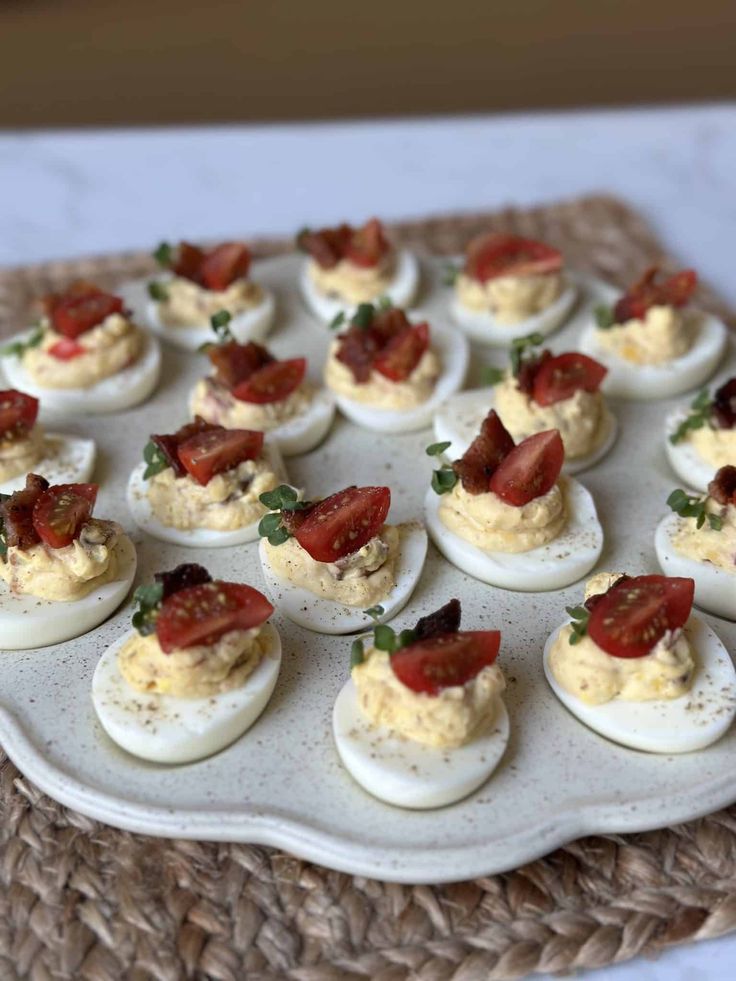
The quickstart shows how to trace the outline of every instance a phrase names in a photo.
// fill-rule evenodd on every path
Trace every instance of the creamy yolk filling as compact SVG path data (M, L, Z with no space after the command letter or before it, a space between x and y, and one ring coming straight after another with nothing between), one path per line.
M359 707L364 716L375 726L385 726L404 738L437 748L458 747L470 741L492 724L497 715L500 697L505 688L505 680L501 669L495 664L484 668L472 679L465 684L445 688L436 695L414 692L401 682L392 670L388 653L371 648L367 652L364 662L352 668L352 678L357 689Z
M517 442L533 434L552 429L558 429L564 445L566 459L573 459L585 456L597 449L605 435L605 406L601 393L578 390L571 397L547 406L541 406L528 394L521 391L514 377L508 375L495 389L495 407L506 428Z
M64 338L50 327L46 329L40 346L26 350L23 356L23 366L33 380L42 387L60 389L89 387L121 371L135 361L141 351L142 339L140 331L121 314L116 313L109 316L101 323L76 339L76 343L85 349L84 353L68 360L59 359L49 353L49 349Z
M514 324L529 318L550 306L562 293L564 286L564 277L558 273L523 276L501 276L482 282L461 272L456 279L455 287L458 300L463 307L473 311L486 311L491 313L496 321L502 324Z
M366 383L357 383L349 368L337 359L336 355L339 348L339 341L334 340L330 348L325 368L325 384L334 392L357 402L383 409L407 410L422 404L432 395L440 370L440 361L438 355L430 348L425 352L414 370L404 382L394 382L373 369L369 379Z
M43 429L38 425L34 425L30 432L20 438L0 440L0 483L19 475L28 473L45 454L45 443Z
M736 428L730 429L713 429L709 425L699 429L690 431L687 436L688 441L699 455L716 469L736 461Z
M384 295L393 280L396 264L396 255L391 251L376 266L368 267L359 266L346 259L340 260L333 268L325 269L312 259L308 259L307 274L318 291L329 297L341 300L349 304L355 304L372 301Z
M493 552L520 553L545 545L559 536L568 519L562 479L545 494L520 507L508 504L491 491L475 495L468 493L459 480L452 490L440 498L439 515L442 522L452 532L480 549Z
M607 329L597 329L596 338L600 347L615 354L625 360L637 365L654 365L669 362L685 354L693 345L695 338L695 324L682 311L670 306L653 306L648 309L644 319L633 319Z
M209 324L210 317L221 310L226 310L234 316L254 308L263 302L264 296L263 290L258 284L246 279L235 280L226 290L220 291L207 290L196 283L181 277L174 277L163 282L167 298L158 302L157 307L159 319L166 325L172 327L195 327Z
M192 415L199 415L208 422L221 425L227 428L243 428L264 432L268 432L305 413L314 399L315 388L307 383L303 383L283 400L266 403L252 403L236 399L229 390L210 376L200 380L193 390L190 403Z
M706 502L706 512L721 517L722 525L719 531L712 528L707 520L699 530L694 519L686 518L679 518L672 538L672 544L676 551L685 556L697 561L710 563L718 568L736 575L736 506L731 504L722 506L709 497Z
M251 524L265 514L267 510L258 499L261 494L274 489L281 482L266 457L245 461L230 470L216 475L204 487L187 475L177 478L172 468L167 468L148 480L147 494L152 510L162 524L182 530L202 528L221 531L235 530Z
M92 519L82 528L78 537L72 544L55 550L41 543L23 551L15 546L8 547L6 560L0 563L0 574L13 593L29 595L53 601L68 601L81 599L93 590L115 579L118 574L123 544L126 540L122 528L115 522Z
M269 651L268 639L261 626L248 630L232 630L210 645L199 645L166 653L162 651L155 632L146 636L136 634L125 643L117 655L118 668L125 679L135 690L144 693L153 693L183 698L207 698L242 687Z
M384 525L378 535L360 549L333 563L315 561L293 536L278 546L270 545L264 538L263 543L267 559L275 574L322 598L336 601L347 606L365 609L379 602L389 594L396 584L396 570L401 550L401 527Z

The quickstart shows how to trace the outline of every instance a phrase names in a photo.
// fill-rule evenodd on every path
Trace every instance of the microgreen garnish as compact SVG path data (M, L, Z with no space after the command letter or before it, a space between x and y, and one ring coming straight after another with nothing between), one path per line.
M7 552L7 535L1 509L0 511L0 558L5 559ZM0 493L0 505L10 497L10 495Z
M173 249L171 245L165 241L160 243L156 250L152 253L153 257L159 265L165 268L169 268L171 266L173 257Z
M359 639L357 639L352 642L351 648L350 667L351 669L363 663L364 659L364 647L363 642Z
M143 457L144 461L147 465L143 475L143 479L147 480L169 467L170 464L163 452L153 441L149 441L145 446L143 452Z
M669 495L666 502L673 511L681 517L695 519L697 529L701 529L707 520L711 529L717 531L721 531L723 522L721 517L706 510L706 504L707 498L702 498L696 495L689 495L683 490L678 488Z
M452 441L443 441L431 444L425 448L425 453L429 456L441 456L450 446Z
M528 335L513 340L511 345L510 356L511 371L514 377L518 377L521 368L527 354L531 353L531 348L541 345L544 341L544 336L537 331Z
M488 366L483 370L482 377L483 383L490 386L495 386L504 380L506 374L505 370L495 366Z
M304 241L305 237L311 234L311 230L309 226L303 226L297 233L295 237L296 246L300 251L305 252L307 251L304 245Z
M235 339L229 327L232 317L229 311L223 309L218 311L210 317L210 323L219 343L230 342L235 340Z
M451 466L443 463L440 468L432 472L431 485L436 494L441 495L450 492L454 487L458 479L457 475ZM425 452L428 456L441 456L451 445L451 441L442 441L430 445L426 447Z
M132 616L132 626L143 636L147 636L155 630L155 626L163 595L163 583L154 581L148 584L142 584L135 591L133 601L138 607Z
M374 305L370 303L360 303L351 318L351 324L362 329L367 329L372 324L376 311Z
M346 315L344 311L340 311L332 319L329 324L329 330L336 330L344 324L346 319Z
M615 316L612 308L604 305L600 305L595 308L594 313L597 327L602 330L607 330L611 328L615 325Z
M277 546L282 544L292 535L283 524L280 512L302 510L308 507L310 503L299 500L297 491L289 485L283 484L272 490L259 495L260 502L269 509L270 513L265 515L259 523L258 528L259 535L266 538L271 545Z
M373 646L378 650L386 652L391 656L401 649L414 642L416 638L415 630L409 629L404 629L397 634L392 627L385 624L376 624L373 629ZM351 648L350 669L364 662L365 656L364 640L357 639L352 642ZM363 612L372 615L373 610L380 609L382 614L384 609L380 607L375 607Z
M43 326L39 324L33 330L26 338L16 340L7 344L0 348L0 356L15 357L21 358L27 350L34 348L40 345L43 339L45 331Z
M162 302L168 300L168 292L164 284L155 280L151 280L147 285L147 290L150 297L157 302Z
M574 607L566 607L566 611L571 618L571 626L572 630L568 640L571 645L576 645L587 633L588 622L590 614L585 606L581 605Z
M379 619L383 615L385 611L383 606L379 605L376 605L363 611L365 615L370 617L375 620Z
M460 267L448 263L444 268L442 274L442 281L445 286L454 286L461 271Z
M393 308L393 302L391 298L387 295L383 295L378 299L377 304L377 310L384 312Z
M671 443L676 444L684 439L689 432L699 429L708 424L713 405L708 389L704 387L690 404L691 411L668 438Z

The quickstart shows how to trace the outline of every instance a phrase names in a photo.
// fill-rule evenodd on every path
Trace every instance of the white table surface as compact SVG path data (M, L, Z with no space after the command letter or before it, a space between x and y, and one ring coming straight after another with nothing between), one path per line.
M437 212L543 202L600 190L618 194L640 209L685 265L693 265L736 307L733 236L736 225L736 103L716 106L346 123L77 132L0 132L0 266L113 250L153 246L159 241L293 232L304 224L377 216L393 219ZM736 975L736 936L669 950L654 962L641 960L584 974L598 981L731 981Z

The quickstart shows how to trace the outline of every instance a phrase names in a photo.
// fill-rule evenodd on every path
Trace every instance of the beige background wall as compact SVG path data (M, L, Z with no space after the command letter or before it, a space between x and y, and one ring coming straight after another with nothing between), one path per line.
M357 4L351 0L260 0L117 0L0 0L0 124L17 126L144 123L329 117L350 115L471 111L736 97L736 0L625 0L474 2L463 0L374 0Z

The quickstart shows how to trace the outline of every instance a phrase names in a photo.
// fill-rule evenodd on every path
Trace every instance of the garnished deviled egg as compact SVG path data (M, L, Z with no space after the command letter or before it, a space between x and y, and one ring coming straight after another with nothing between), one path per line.
M307 360L302 357L279 361L264 347L253 341L242 344L236 341L229 329L230 316L224 310L212 317L212 323L218 342L207 346L206 351L215 371L197 382L190 396L191 413L227 428L248 428L268 433L270 442L276 445L283 455L298 455L314 449L326 436L334 420L335 400L330 392L307 379Z
M728 730L736 713L736 673L727 650L709 626L691 615L694 585L692 579L650 575L631 577L618 573L599 573L586 584L584 605L567 609L571 619L552 633L544 649L544 669L548 683L563 705L586 726L615 743L646 752L672 754L696 751L714 743Z
M210 318L223 309L231 315L230 330L236 339L243 342L263 339L272 327L275 311L274 294L250 277L251 255L246 245L240 242L229 242L207 249L181 241L176 247L162 242L153 255L164 270L147 284L148 299L142 312L148 325L161 337L184 350L195 350L210 339Z
M274 608L262 594L248 585L211 579L206 569L196 564L184 564L169 572L157 573L152 583L139 587L134 596L138 607L133 617L133 628L105 651L97 665L92 681L92 699L100 724L112 740L129 753L154 762L176 764L202 759L224 749L252 726L263 711L276 684L281 662L281 645L278 632L269 620Z
M47 296L43 302L45 313L36 327L14 337L0 351L0 366L11 386L42 400L44 412L63 414L92 414L119 411L143 402L155 388L159 377L161 356L157 341L131 321L120 297L105 293L90 283L76 282L62 294Z
M461 388L467 371L469 352L467 340L452 329L431 327L426 321L411 322L403 310L385 303L362 303L330 346L325 367L325 384L332 391L342 414L363 428L385 433L408 432L427 427L441 403Z
M9 494L24 487L27 474L32 470L52 483L83 482L90 478L95 462L95 444L93 440L59 433L46 433L38 423L39 400L15 389L0 391L0 493Z
M542 335L534 334L512 342L511 362L508 370L488 369L489 387L459 393L442 404L434 416L434 428L437 441L450 443L445 455L451 459L458 458L469 448L490 408L494 407L509 432L516 442L544 430L557 429L563 441L565 456L563 470L567 473L578 473L599 461L613 445L617 432L617 422L599 390L607 369L588 356L573 351L555 355L546 349L538 352L533 349L544 341Z
M717 388L713 394L704 388L690 404L689 409L678 410L669 417L666 424L666 449L669 461L676 473L688 485L704 492L719 468L730 463L736 463L736 377L732 377Z
M562 253L543 242L505 233L487 233L474 238L467 247L464 265L454 277L453 294L450 307L453 318L465 333L478 343L494 346L505 346L514 339L536 332L546 336L561 326L570 313L577 299L577 290L564 274Z
M333 710L333 733L338 754L349 773L369 794L396 806L418 809L441 807L466 797L486 782L503 757L509 736L509 720L502 697L506 681L496 661L501 637L499 630L460 631L460 601L453 600L435 612L420 619L413 628L397 634L387 625L376 628L368 646L360 638L352 644L351 677L339 694Z
M673 512L659 523L655 536L655 548L660 566L667 575L686 576L695 581L695 601L698 606L717 615L736 620L736 465L720 467L708 487L705 497L688 495L683 489L675 489L666 500Z
M596 564L602 549L603 535L592 496L575 478L560 476L565 454L560 434L555 429L535 434L516 444L493 409L481 424L480 432L460 459L435 471L425 502L425 516L429 533L440 552L455 566L474 578L507 589L532 591L559 589L581 578ZM447 442L428 446L428 455L437 457L448 450Z
M420 577L426 557L427 537L424 527L416 521L396 525L386 524L391 498L390 488L380 486L348 487L317 502L300 501L294 488L283 486L261 496L261 502L272 512L262 519L259 530L263 536L259 551L267 591L282 612L296 623L311 630L331 634L351 633L364 628L374 618L381 624L400 611L408 601Z
M143 451L144 460L133 471L128 482L127 497L131 514L140 528L162 541L193 547L226 547L258 539L258 523L267 510L259 500L261 494L281 484L285 477L284 468L277 447L266 442L263 432L224 428L195 417L194 421L183 426L173 434L152 434Z
M132 542L116 522L91 517L98 489L97 484L79 483L51 485L41 476L32 473L27 475L25 487L0 501L0 598L0 647L14 650L40 647L65 641L81 635L104 621L123 601L132 583L136 568L136 553Z
M648 400L663 399L680 394L705 382L717 367L725 348L727 333L725 325L714 316L689 308L687 304L698 282L693 270L686 270L658 282L658 267L652 267L626 292L617 298L611 290L611 305L597 307L596 322L587 326L580 337L580 349L605 365L609 371L602 386L606 393L625 398Z
M396 306L409 306L413 303L419 282L419 267L416 257L408 251L392 246L380 221L374 218L357 228L347 224L316 230L304 229L297 237L297 246L308 255L301 274L300 284L306 304L317 317L329 323L346 308L351 310L362 303L373 303L386 296Z

